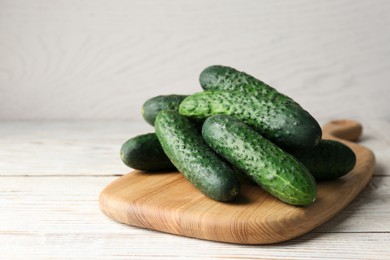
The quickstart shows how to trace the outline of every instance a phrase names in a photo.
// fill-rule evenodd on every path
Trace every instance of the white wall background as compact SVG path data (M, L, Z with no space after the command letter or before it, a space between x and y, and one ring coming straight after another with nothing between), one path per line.
M390 119L390 1L386 0L260 1L251 0L223 1L214 0L126 1L91 0L81 1L57 0L0 0L0 119L117 119L134 118L141 119L140 108L146 99L155 95L175 93L189 93L200 91L198 76L203 67L213 64L229 65L254 75L292 97L319 119L346 118L362 119L369 117Z

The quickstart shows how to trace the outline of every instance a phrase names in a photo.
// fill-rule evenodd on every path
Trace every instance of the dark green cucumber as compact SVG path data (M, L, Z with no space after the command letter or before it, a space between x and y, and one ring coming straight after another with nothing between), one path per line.
M317 121L295 101L289 97L279 92L274 88L252 76L244 72L242 72L230 67L219 65L214 65L208 67L201 72L199 79L201 85L204 90L238 91L250 94L260 95L264 101L275 102L275 109L283 108L284 104L291 103L287 105L289 109L300 110L295 112L298 117L302 116L303 126L298 119L298 121L294 120L293 124L295 123L301 127L299 128L308 127L312 129L307 129L301 134L308 136L302 140L305 142L300 145L292 144L292 149L288 145L283 148L290 150L295 150L295 146L299 149L305 149L314 147L322 136L322 131ZM261 131L262 134L281 145L278 141L278 137L274 139L272 135L270 135L268 130L265 129L265 131ZM276 110L271 110L269 115L265 114L261 116L268 117L272 117L272 113ZM296 129L297 131L301 131L301 129ZM285 125L289 125L288 121Z
M177 110L181 101L186 97L188 96L184 95L177 95L171 94L173 95L162 95L154 97L149 99L143 104L141 112L146 122L153 126L158 112L163 111L161 110L168 109Z
M155 122L155 126L156 134L162 146L165 153L179 171L198 189L207 196L218 201L227 201L231 200L237 196L239 192L240 186L239 182L232 169L222 160L205 144L199 131L197 131L194 124L186 118L180 115L177 111L169 110L163 110L158 115Z
M201 85L204 90L214 90L237 91L241 91L245 92L252 91L256 91L264 95L282 95L287 99L291 99L286 96L278 92L273 88L265 83L244 72L242 72L230 67L219 65L214 65L208 67L201 72L199 79Z
M281 147L289 151L303 150L313 148L319 141L322 135L322 131L316 120L307 112L300 107L297 103L286 100L282 96L278 95L264 96L265 95L250 94L240 91L217 91L210 90L196 93L184 99L180 104L179 111L181 114L190 118L205 119L213 115L220 114L230 115L243 121L254 128L265 137Z
M162 171L171 170L176 169L169 159L165 154L161 146L155 133L149 133L147 134L139 135L130 139L123 144L120 151L120 157L124 164L134 169L145 171Z
M321 140L318 145L311 150L294 154L293 155L308 168L310 172L317 181L333 180L345 175L351 171L354 167L356 163L356 156L354 152L347 146L340 142L333 140Z
M205 142L219 154L236 167L248 175L265 190L276 197L285 202L294 205L308 205L314 202L316 197L316 184L314 179L304 165L298 161L292 156L265 138L241 121L233 117L224 115L217 115L209 118L203 123L202 134Z

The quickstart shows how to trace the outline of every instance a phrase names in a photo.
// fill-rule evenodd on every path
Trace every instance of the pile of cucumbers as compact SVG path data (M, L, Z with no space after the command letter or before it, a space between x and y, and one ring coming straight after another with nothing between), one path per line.
M142 108L142 115L147 122L155 127L155 132L133 137L123 144L121 150L121 159L128 166L134 169L151 172L177 170L201 192L212 199L219 201L230 201L239 195L240 185L243 181L256 184L280 200L292 205L304 206L309 205L315 201L317 194L316 182L336 179L350 172L356 164L356 156L348 146L334 140L323 140L321 128L316 120L295 101L254 77L230 67L215 65L204 69L200 75L200 81L203 91L190 95L176 95L156 96L146 101Z

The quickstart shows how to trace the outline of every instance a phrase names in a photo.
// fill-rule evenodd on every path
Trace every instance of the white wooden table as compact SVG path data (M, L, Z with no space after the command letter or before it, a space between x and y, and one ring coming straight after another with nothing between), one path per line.
M228 258L251 259L260 258L271 259L312 259L316 258L349 259L390 259L390 136L390 122L378 119L368 119L363 122L364 132L360 143L373 150L377 159L375 175L370 183L351 205L330 221L302 237L281 244L249 246L206 241L178 236L132 227L115 222L103 215L98 206L98 197L101 190L108 184L120 176L131 171L119 160L119 150L122 143L132 136L154 130L142 121L0 121L0 259L61 258L83 259L88 258L119 258L146 259L158 257L165 259L219 259Z

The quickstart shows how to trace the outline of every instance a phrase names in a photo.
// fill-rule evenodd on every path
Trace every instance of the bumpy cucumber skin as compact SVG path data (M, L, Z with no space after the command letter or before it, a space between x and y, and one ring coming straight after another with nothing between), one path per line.
M143 104L141 112L146 122L153 126L157 115L161 110L168 109L177 110L181 101L186 97L188 96L186 95L177 95L173 94L171 95L162 95L153 97L149 99Z
M155 133L149 133L147 134L139 135L132 138L125 142L122 146L120 152L120 157L124 164L131 168L138 170L145 171L163 171L174 170L175 168L169 159L165 154L159 142Z
M300 107L297 103L287 100L282 95L271 95L265 96L254 93L250 94L240 91L210 90L196 93L184 99L180 104L179 111L181 114L190 118L205 119L213 115L220 114L230 115L243 121L254 128L265 137L281 147L291 152L293 151L311 149L318 143L322 135L322 131L316 120L307 112Z
M271 100L278 99L279 102L292 102L299 106L294 100L287 96L279 92L274 88L252 76L243 72L230 67L219 65L214 65L208 67L201 72L199 79L201 85L204 90L213 90L236 91L244 92L249 94L253 94L260 95Z
M230 116L222 115L217 115L209 118L203 123L202 134L205 142L219 154L249 176L266 191L283 201L289 204L303 206L311 204L315 201L317 192L315 181L305 166L298 161L291 155L287 153L263 137L258 133L241 121Z
M201 134L195 127L195 125L186 118L180 115L177 111L167 110L163 110L158 115L155 122L155 126L156 134L162 146L165 153L179 171L198 189L207 196L218 201L228 201L233 199L239 194L240 184L232 169L209 148L203 140Z
M273 94L277 93L289 99L288 97L278 92L273 88L265 83L244 72L242 72L230 67L219 65L214 65L208 67L201 72L199 79L201 85L204 90L214 90L237 91L241 91L245 92L252 91L257 91L263 95Z
M347 146L340 142L333 140L321 140L318 145L311 150L294 154L295 157L307 167L314 178L318 181L322 181L333 180L343 176L350 172L354 167L356 163L356 156L354 152Z
M302 118L299 120L290 120L286 119L285 125L290 126L289 128L295 127L297 132L301 132L301 137L297 139L295 143L292 141L291 148L288 143L284 148L291 151L298 149L307 149L316 146L322 135L321 129L317 121L295 101L287 96L279 92L275 89L267 84L246 73L227 66L218 65L214 65L208 67L201 72L199 79L201 85L204 90L238 91L253 95L261 96L264 101L278 102L274 104L277 113L278 108L288 110L295 115ZM278 141L280 137L274 136L271 133L275 130L266 128L261 133L280 145L283 146L282 144L285 140ZM272 112L271 108L263 104L261 109L271 109L268 111ZM272 117L272 113L269 115L263 114L265 121L267 117ZM279 120L275 118L276 121L283 122L282 118ZM305 135L307 138L300 139ZM264 121L261 118L257 121ZM257 126L262 127L258 122ZM303 142L299 145L302 140Z

